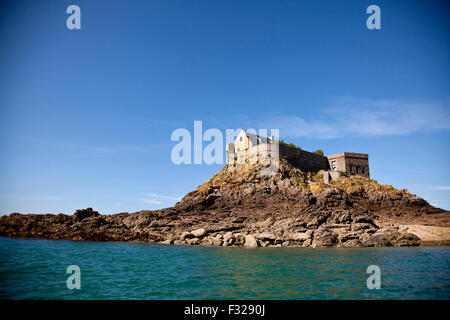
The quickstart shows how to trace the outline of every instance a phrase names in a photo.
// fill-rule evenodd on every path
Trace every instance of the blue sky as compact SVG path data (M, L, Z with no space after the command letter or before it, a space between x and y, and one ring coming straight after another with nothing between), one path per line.
M193 120L201 120L204 128L280 128L280 137L307 150L323 149L327 155L343 151L369 153L371 177L382 183L410 190L437 206L450 209L450 158L449 141L450 117L449 34L448 5L444 1L118 1L2 1L0 11L0 213L71 213L80 208L91 207L105 214L167 207L213 175L223 165L174 165L169 156L176 143L169 140L174 129L183 128L193 131ZM67 30L66 25L66 7L76 3L81 9L81 30ZM368 30L366 9L371 3L381 7L381 30Z

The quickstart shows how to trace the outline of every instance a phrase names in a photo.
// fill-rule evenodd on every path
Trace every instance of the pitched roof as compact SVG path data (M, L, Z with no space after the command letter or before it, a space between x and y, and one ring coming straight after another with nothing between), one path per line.
M255 142L257 138L259 138L261 142L267 143L271 143L272 141L270 139L266 137L262 137L262 136L247 132L248 131L244 131L248 138L254 140Z

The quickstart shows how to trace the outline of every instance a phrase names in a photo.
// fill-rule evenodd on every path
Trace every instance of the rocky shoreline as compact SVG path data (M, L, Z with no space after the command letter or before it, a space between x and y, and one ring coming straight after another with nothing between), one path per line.
M72 215L60 214L12 214L0 217L0 235L10 237L103 241L134 241L186 245L265 247L351 247L445 245L450 245L450 212L432 206L422 199L404 190L398 190L390 186L382 185L371 179L357 176L345 177L328 185L323 184L318 174L304 173L287 163L282 161L279 174L268 176L261 173L261 166L255 165L226 166L207 182L188 194L173 207L160 210L102 215L90 208L79 210Z

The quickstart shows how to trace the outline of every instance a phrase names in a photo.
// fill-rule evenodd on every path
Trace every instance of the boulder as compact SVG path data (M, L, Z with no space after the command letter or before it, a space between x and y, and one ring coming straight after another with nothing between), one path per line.
M215 246L221 246L222 244L222 240L218 238L214 238L212 241L212 244Z
M394 246L417 246L421 245L421 240L416 235L409 233L405 233L400 233L392 242Z
M271 242L267 241L258 240L259 245L262 247L267 247L270 243Z
M258 244L254 236L250 235L246 235L245 240L244 247L254 248L258 246Z
M244 245L245 241L245 237L244 235L240 233L237 233L233 235L235 240L234 243L236 245Z
M223 239L224 242L227 242L233 237L232 232L228 232L224 234Z
M312 244L315 247L327 247L336 245L338 241L338 238L336 234L332 232L328 231L324 231L322 232L316 232L314 236L314 238Z
M190 232L185 231L183 232L182 232L179 239L182 240L189 239L187 238L192 238L195 236Z
M200 237L204 236L206 234L206 230L203 228L199 228L201 229L197 229L191 232L194 236L199 238Z
M386 229L382 229L373 234L367 233L365 233L360 236L360 240L364 246L369 247L388 247L393 246L392 242L396 237L397 235L395 230Z
M189 238L191 239L187 239L186 242L189 245L198 245L199 243L199 239L197 238Z
M222 241L220 237L218 236L214 237L208 237L208 244L214 246L220 246L222 245Z
M264 232L257 235L257 239L265 241L273 242L276 238L276 236L272 233L268 232Z
M308 239L304 241L302 245L302 247L307 247L311 246L312 242L311 239Z
M362 247L363 245L359 239L351 239L346 241L340 246L347 247Z
M309 232L286 232L284 235L285 240L292 241L304 241L311 238L311 233Z

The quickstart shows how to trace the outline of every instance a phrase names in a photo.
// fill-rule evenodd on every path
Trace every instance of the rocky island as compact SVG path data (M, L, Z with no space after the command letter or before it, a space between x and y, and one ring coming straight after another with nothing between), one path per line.
M76 211L73 215L59 214L22 214L14 213L0 218L0 235L12 237L105 241L134 241L186 245L268 247L348 247L450 245L450 219L449 212L432 206L423 199L405 190L398 190L389 185L382 185L364 175L343 175L338 179L323 180L328 174L325 170L308 171L286 157L280 157L278 172L272 175L263 173L268 163L229 163L208 181L186 195L173 207L160 210L102 215L90 208Z

